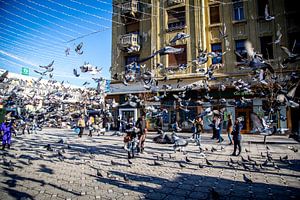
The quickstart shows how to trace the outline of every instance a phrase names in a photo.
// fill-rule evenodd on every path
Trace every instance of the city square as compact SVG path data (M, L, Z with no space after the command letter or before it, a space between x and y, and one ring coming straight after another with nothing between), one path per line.
M9 166L1 164L1 199L127 199L211 199L211 188L218 192L221 199L282 199L282 195L287 199L299 199L299 154L287 148L293 146L298 149L299 143L284 136L274 136L270 138L267 144L263 144L263 137L257 136L244 136L243 141L243 150L242 157L247 160L242 162L241 157L232 158L234 162L245 163L249 170L238 164L230 164L230 156L234 147L223 144L219 145L211 141L209 133L203 134L203 147L208 150L202 156L199 152L199 148L193 143L188 146L186 153L180 152L174 153L172 145L152 143L152 139L157 133L150 133L146 141L145 153L138 155L132 160L132 164L128 163L126 152L123 148L123 137L115 136L112 132L91 138L85 135L81 138L77 138L77 134L69 130L53 129L47 129L34 134L16 137L14 145L9 152L1 152L2 159L13 164ZM248 161L248 156L261 164L266 160L267 145L272 156L274 160L261 168ZM280 157L288 156L290 164L280 161ZM247 183L243 178L243 174L252 179L252 183ZM182 133L182 137L189 137L191 133ZM52 150L48 151L45 147L50 143ZM58 151L63 152L63 159L59 158ZM204 161L206 157L211 162L211 166ZM191 161L187 163L186 156ZM217 149L212 153L211 148ZM273 161L278 169L273 166Z

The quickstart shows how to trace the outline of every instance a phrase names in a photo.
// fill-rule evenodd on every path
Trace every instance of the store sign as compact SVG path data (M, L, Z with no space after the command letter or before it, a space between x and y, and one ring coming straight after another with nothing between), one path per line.
M29 75L29 68L22 67L22 69L21 74L24 75Z
M243 96L252 95L252 93L251 92L243 91L236 91L232 94L234 94L234 96Z

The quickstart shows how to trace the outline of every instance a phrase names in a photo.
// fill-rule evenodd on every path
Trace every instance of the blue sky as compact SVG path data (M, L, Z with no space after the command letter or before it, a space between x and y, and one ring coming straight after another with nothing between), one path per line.
M63 80L68 81L72 84L81 85L84 81L93 82L92 77L97 77L101 76L107 79L110 79L109 69L111 65L111 48L112 4L111 0L8 0L0 0L0 67L15 73L21 73L21 68L26 67L30 68L30 76L40 77L39 75L33 72L34 69L39 70L38 65L48 65L54 59L54 79L61 81ZM93 65L98 66L103 68L101 75L92 76L86 73L77 78L73 74L73 69L77 68L80 72L79 67L86 61ZM83 55L79 55L74 51L74 47L81 42L83 42ZM102 31L70 42L67 41L101 30ZM65 50L69 47L71 49L69 57L65 55Z

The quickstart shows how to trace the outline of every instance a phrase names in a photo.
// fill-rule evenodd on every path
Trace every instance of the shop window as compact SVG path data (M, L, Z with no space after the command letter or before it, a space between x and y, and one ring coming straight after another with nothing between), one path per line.
M214 5L209 7L210 15L210 24L213 24L220 23L220 18L219 9L219 5Z
M222 51L222 47L221 43L214 43L216 44L211 44L211 46L212 52L219 53L223 52ZM212 58L212 64L215 64L222 63L222 56L214 58Z
M169 10L167 14L168 14L168 31L171 31L180 29L185 28L186 24L185 11L185 7L180 7L178 8Z
M233 6L234 20L238 21L243 20L244 20L244 10L243 1L239 0L233 0Z
M272 44L272 36L264 36L266 37L262 37L260 38L261 46L261 52L263 56L263 58L267 59L271 59L275 58L273 56L273 45L270 45L271 42Z
M236 40L235 43L235 49L242 57L243 58L247 59L245 58L247 58L247 53L245 49L245 41L247 40ZM237 55L236 59L237 57L237 62L241 62L241 58L239 57Z
M178 54L168 54L169 66L171 67L173 67L171 66L176 67L181 64L187 64L187 56L186 45L177 45L172 47L177 48L182 48L185 50L182 53Z

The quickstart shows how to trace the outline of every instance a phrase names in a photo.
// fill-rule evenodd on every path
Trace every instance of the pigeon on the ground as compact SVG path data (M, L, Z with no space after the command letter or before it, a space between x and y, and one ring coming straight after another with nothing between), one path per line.
M244 174L243 173L243 178L246 183L253 183L253 181Z

